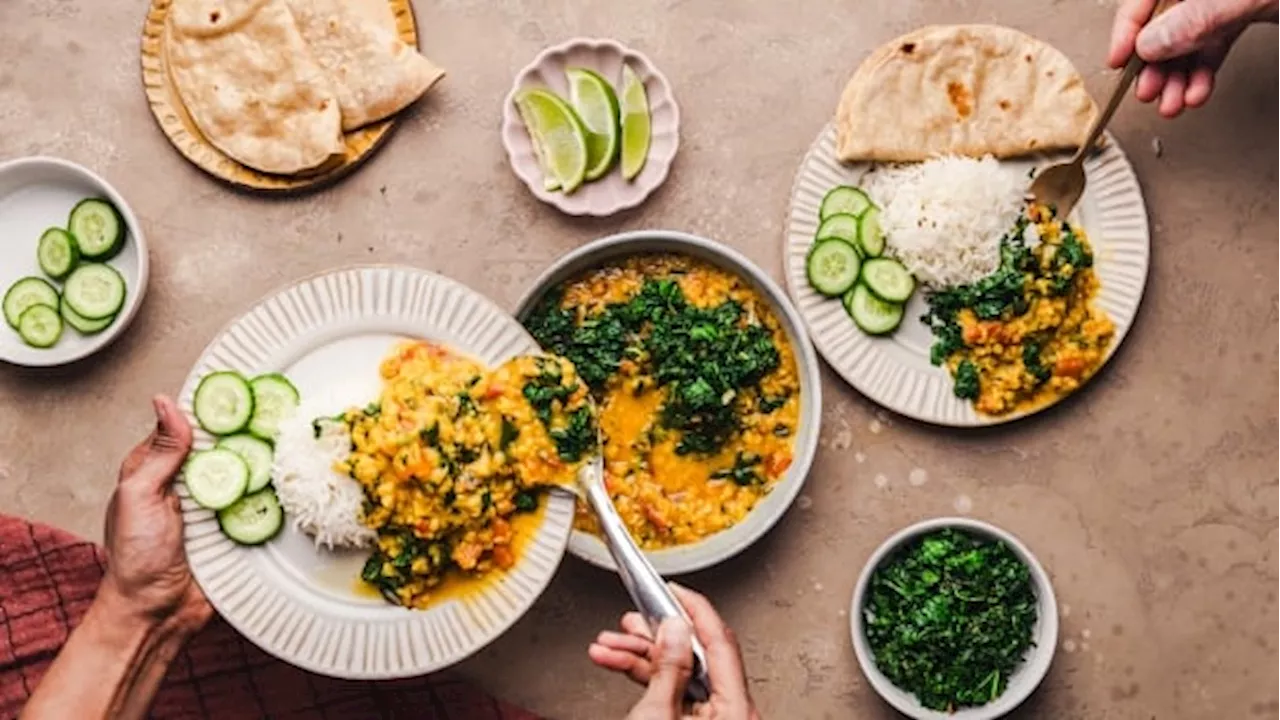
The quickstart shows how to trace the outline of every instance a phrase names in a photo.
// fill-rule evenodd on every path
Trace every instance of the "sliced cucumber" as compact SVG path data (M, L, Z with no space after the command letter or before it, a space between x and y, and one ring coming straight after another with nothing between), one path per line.
M6 322L17 330L20 316L28 309L33 306L42 305L56 309L59 303L58 292L48 281L38 277L25 277L15 282L6 292L3 301L3 310Z
M238 434L220 439L216 447L230 450L240 456L248 465L250 472L247 493L254 493L266 487L271 482L271 472L273 460L273 448L268 442L249 434Z
M821 222L815 236L816 242L834 238L842 240L852 245L857 249L858 233L858 218L852 215L844 214L838 214L829 217Z
M299 392L285 376L276 373L257 376L249 383L253 394L254 410L248 426L249 432L265 440L274 440L278 432L279 424L293 413L299 403Z
M891 332L901 325L904 313L903 305L884 301L874 295L866 285L859 283L844 296L844 307L857 326L869 335L883 335Z
M904 303L909 299L915 288L915 281L913 277L901 263L896 260L888 258L872 258L863 263L861 279L872 292L882 300L895 303Z
M124 242L124 227L119 213L111 203L103 199L89 198L81 201L74 206L69 216L67 229L74 237L84 258L96 261L105 261L119 252Z
M254 409L254 398L248 382L239 373L225 371L212 373L204 377L196 388L193 399L193 410L197 421L203 429L215 435L230 435L242 431L249 425Z
M63 297L73 310L86 319L97 320L106 318L116 315L124 305L126 294L126 284L120 273L110 266L99 263L86 263L75 268L67 278L63 288Z
M245 495L250 477L249 465L236 453L227 449L215 448L194 453L187 459L183 473L184 481L193 499L206 509L219 510L230 506Z
M828 239L817 242L811 249L806 260L806 271L809 283L817 292L828 297L838 297L849 291L857 281L861 263L858 253L852 245L840 239Z
M260 545L275 537L284 525L284 513L274 490L268 488L244 497L230 506L218 512L217 517L223 533L232 540L243 545Z
M113 324L117 316L113 315L106 318L91 320L76 313L63 298L59 306L59 313L66 324L70 326L78 332L85 335L96 334Z
M883 254L885 247L885 238L880 223L880 210L872 205L858 219L858 245L866 257L878 257Z
M866 209L872 206L871 200L861 189L849 186L839 186L827 192L821 203L819 215L822 220L838 214L848 214L856 217L861 215Z
M23 341L29 346L42 349L52 347L60 338L63 332L63 323L56 310L46 305L33 305L23 312L19 319L17 330Z
M37 248L37 260L42 271L51 278L55 280L60 280L66 277L72 270L79 260L80 252L74 237L65 230L57 227L51 227L44 231L39 240Z

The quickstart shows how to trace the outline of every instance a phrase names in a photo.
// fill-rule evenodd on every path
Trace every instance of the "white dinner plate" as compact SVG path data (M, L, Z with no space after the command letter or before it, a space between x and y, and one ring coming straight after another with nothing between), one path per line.
M930 364L931 330L919 319L928 310L923 291L918 290L908 302L902 326L889 337L872 337L858 330L838 300L821 296L808 285L804 265L817 228L820 202L827 191L838 185L858 185L871 167L869 163L842 164L835 153L836 133L834 125L828 123L806 154L793 185L785 231L785 258L787 286L820 352L837 373L862 394L894 412L922 421L949 426L978 426L1004 423L1042 410L1054 403L1000 416L981 415L970 402L954 396L952 380L945 369ZM1108 136L1104 148L1086 161L1087 188L1070 220L1084 229L1094 249L1096 271L1101 285L1096 302L1115 323L1115 334L1102 364L1108 361L1126 336L1140 304L1148 272L1150 241L1145 203L1133 169L1113 137ZM1061 158L1044 158L1006 163L1025 176L1034 164L1042 166Z
M475 593L445 600L423 611L394 606L359 589L358 577L369 550L334 552L316 548L310 538L293 529L287 516L285 531L262 547L242 547L224 536L213 513L198 506L180 484L187 551L194 576L218 612L249 640L281 659L313 672L347 679L381 679L421 675L448 667L488 644L519 619L545 589L563 557L573 520L574 500L566 494L550 492L543 521L513 567ZM396 343L409 337L435 341L478 358L490 367L521 354L538 353L538 346L517 322L481 295L456 282L429 272L403 267L367 266L333 271L307 279L266 298L228 326L202 353L181 390L180 404L192 419L191 400L198 381L209 372L234 369L248 377L267 372L283 372L297 387L305 403L308 394L330 396L336 386L353 403L363 404L377 398L380 361ZM196 448L209 448L214 438L197 429Z
M52 157L28 157L0 163L0 296L21 278L28 276L45 277L37 263L36 251L39 238L50 227L66 227L70 211L80 200L91 197L105 198L115 206L124 222L126 237L122 250L107 263L120 272L126 284L126 301L111 326L96 334L82 335L64 323L63 335L52 347L44 349L29 347L7 323L0 323L0 361L28 367L49 367L74 362L94 353L106 346L127 329L139 309L147 287L149 272L147 245L136 217L121 195L101 177L78 164ZM60 291L60 283L50 281Z

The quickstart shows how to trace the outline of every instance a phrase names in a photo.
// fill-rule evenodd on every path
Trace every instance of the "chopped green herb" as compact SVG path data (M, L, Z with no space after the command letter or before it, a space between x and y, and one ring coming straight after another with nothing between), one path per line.
M459 418L465 416L473 416L477 414L477 408L474 400L469 391L462 391L457 394L458 407L454 418Z
M962 399L976 399L980 391L980 381L976 365L966 358L960 362L956 369L953 390L955 395Z
M519 428L504 415L501 422L500 443L500 449L505 452L513 441L514 442L519 436Z
M756 453L744 452L739 451L736 456L734 463L731 467L717 471L711 475L713 479L729 479L739 486L747 486L762 483L763 479L756 468L761 463L762 457Z
M556 445L559 456L569 462L576 462L596 447L597 437L592 409L585 405L568 414L566 423L561 427L554 422L556 409L563 410L566 402L578 389L577 384L565 384L560 364L552 359L540 358L539 362L540 374L528 379L522 391L524 396L530 403Z
M1032 634L1037 618L1037 601L1027 566L1002 542L946 528L921 537L890 556L872 575L863 611L866 637L878 668L898 687L915 695L924 707L945 712L987 704L1001 695L1029 649L1034 645Z
M528 322L528 328L543 347L572 361L583 379L595 391L600 393L625 358L644 363L666 392L661 414L664 427L681 432L678 453L711 453L719 450L738 429L740 391L757 385L761 379L778 367L781 358L768 330L756 320L745 317L741 306L731 300L714 307L702 308L689 304L675 279L646 280L637 294L627 302L610 305L603 311L580 321L575 310L560 307L562 296L553 293L540 304Z
M517 511L524 512L528 512L537 508L537 497L532 493L528 491L520 491L515 494L514 503Z
M438 422L427 428L419 431L419 438L428 445L437 448L439 447L439 425Z
M555 443L560 457L569 462L575 462L592 453L596 449L597 439L592 412L589 407L581 407L569 416L567 427L549 430L549 435Z
M1024 342L1022 353L1023 363L1028 373L1035 377L1040 384L1047 381L1051 375L1050 369L1044 365L1041 356L1042 347L1040 340L1029 339Z

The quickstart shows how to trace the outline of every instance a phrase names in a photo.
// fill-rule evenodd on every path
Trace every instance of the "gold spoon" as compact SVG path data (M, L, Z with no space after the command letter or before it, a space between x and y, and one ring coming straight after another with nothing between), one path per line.
M1095 119L1084 142L1069 161L1051 166L1038 173L1032 184L1029 192L1035 202L1054 207L1058 218L1066 219L1077 203L1085 188L1084 161L1114 114L1123 98L1137 76L1146 64L1135 51L1130 57L1121 74L1104 109ZM1151 16L1151 20L1173 5L1178 0L1159 0Z

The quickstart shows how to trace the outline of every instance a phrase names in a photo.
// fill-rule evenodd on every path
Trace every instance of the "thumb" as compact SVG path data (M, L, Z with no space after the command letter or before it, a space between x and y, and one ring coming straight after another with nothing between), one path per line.
M164 492L181 467L192 445L192 430L190 425L171 399L165 396L156 396L153 400L153 406L156 416L156 428L146 442L142 460L135 475L139 484L158 492Z
M1162 62L1185 56L1201 49L1219 31L1251 14L1253 6L1251 0L1204 0L1191 2L1180 2L1153 19L1139 33L1136 40L1136 52L1147 63Z
M676 718L680 716L684 690L691 675L693 666L690 627L680 618L669 618L662 623L658 631L655 646L657 654L648 688L637 707L653 713L655 717L667 717Z

